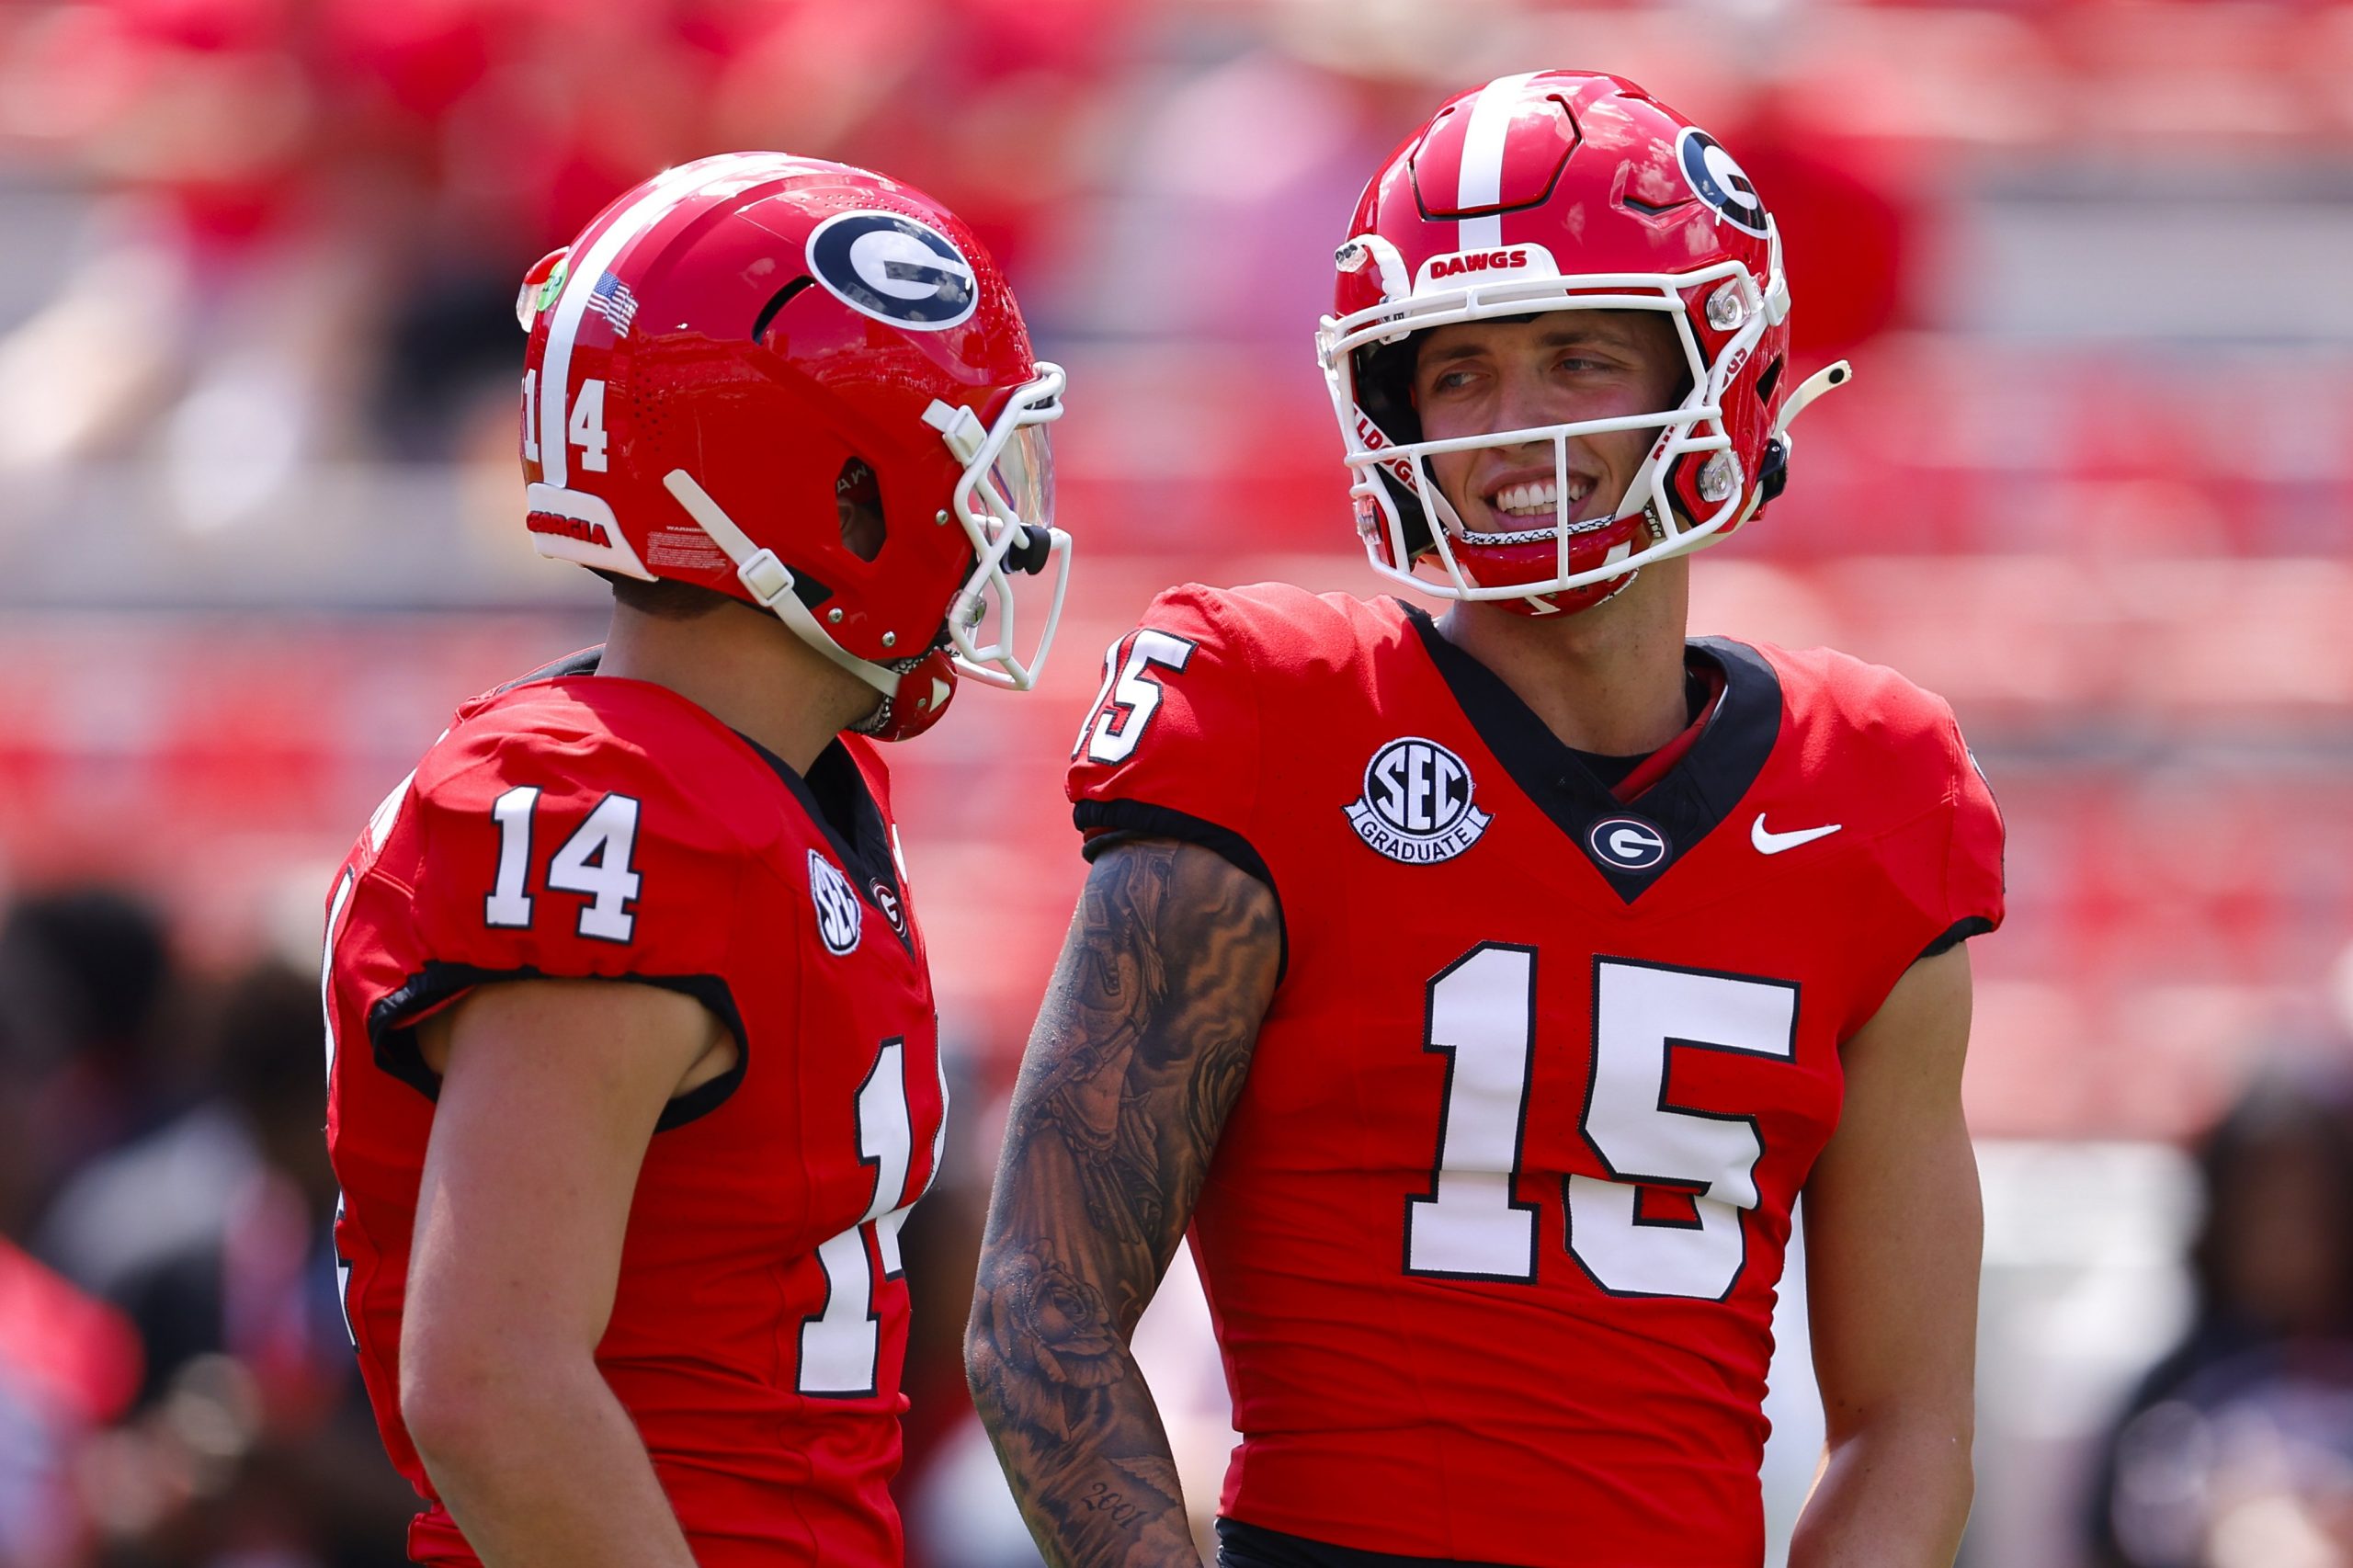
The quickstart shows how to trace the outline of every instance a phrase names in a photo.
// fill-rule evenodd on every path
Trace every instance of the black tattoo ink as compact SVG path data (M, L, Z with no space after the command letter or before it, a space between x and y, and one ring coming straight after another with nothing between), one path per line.
M1225 1119L1245 1083L1258 1026L1272 995L1281 941L1275 902L1265 885L1208 851L1160 840L1119 846L1096 862L1029 1046L1009 1119L967 1339L968 1373L977 1405L1040 1549L1052 1568L1195 1568L1199 1562L1165 1433L1127 1344L1188 1222Z

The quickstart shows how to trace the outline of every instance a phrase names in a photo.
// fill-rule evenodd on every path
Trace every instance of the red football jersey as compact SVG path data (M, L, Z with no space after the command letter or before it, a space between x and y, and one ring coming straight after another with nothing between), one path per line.
M1999 924L2001 823L1945 705L1889 671L1843 656L1697 640L1688 661L1705 710L1682 738L1612 791L1490 671L1446 642L1419 609L1262 585L1170 590L1110 653L1104 693L1080 735L1069 786L1091 853L1126 835L1189 837L1265 878L1283 914L1285 968L1191 1227L1242 1433L1222 1502L1232 1519L1345 1548L1548 1568L1756 1568L1764 1551L1759 1476L1771 1313L1794 1201L1840 1113L1840 1049L1923 952Z
M900 1563L903 1536L886 1487L897 1466L908 1296L899 1270L898 1229L937 1169L946 1100L926 959L901 880L882 767L865 741L846 737L802 777L667 687L577 672L530 679L472 702L377 812L333 885L328 929L329 1146L344 1194L335 1228L347 1318L382 1436L393 1461L431 1506L411 1527L410 1553L420 1563L477 1562L436 1494L399 1415L397 1356L413 1223L438 1081L418 1052L413 1026L481 983L528 976L625 978L699 998L737 1038L738 1067L667 1107L636 1181L612 1316L596 1359L635 1424L701 1568Z

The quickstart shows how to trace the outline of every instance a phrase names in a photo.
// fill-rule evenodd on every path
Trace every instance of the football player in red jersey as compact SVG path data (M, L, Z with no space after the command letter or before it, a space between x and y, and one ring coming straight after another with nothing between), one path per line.
M1799 1568L1950 1564L1968 1509L1979 1201L1958 1088L1970 1017L1966 939L2001 918L2000 820L1944 703L1891 672L1842 655L1686 636L1688 554L1744 525L1787 481L1790 417L1846 369L1798 378L1774 221L1734 160L1706 133L1620 78L1547 72L1501 79L1449 102L1374 175L1338 254L1337 308L1319 335L1365 542L1379 572L1450 602L1445 613L1279 585L1169 590L1111 651L1069 776L1092 870L1016 1093L966 1348L974 1392L1032 1529L1055 1564L1176 1564L1195 1560L1167 1445L1125 1342L1188 1224L1243 1434L1222 1495L1221 1553L1231 1568L1461 1562L1567 1568L1757 1568L1766 1551L1758 1481L1771 1312L1797 1196L1807 1196L1810 1302L1830 1449L1793 1548Z
M898 1230L938 1169L945 1101L930 986L876 747L932 724L962 676L1028 687L1052 627L1016 652L1011 572L1051 570L1056 611L1069 540L1052 526L1045 424L1060 415L1061 370L1036 361L1009 287L961 222L916 190L865 170L770 153L739 153L677 166L622 197L526 280L522 435L529 528L541 552L597 568L617 586L609 641L472 701L376 813L333 884L328 917L329 1145L344 1194L335 1228L348 1322L387 1449L426 1502L408 1541L417 1562L745 1568L899 1563L903 1538L886 1486L897 1464L907 1306Z

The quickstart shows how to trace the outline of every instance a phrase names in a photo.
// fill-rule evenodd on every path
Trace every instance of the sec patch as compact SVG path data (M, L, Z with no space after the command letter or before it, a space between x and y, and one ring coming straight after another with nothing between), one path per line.
M1475 804L1473 782L1466 763L1449 748L1427 738L1408 735L1381 745L1366 767L1360 797L1345 808L1352 826L1369 848L1403 864L1433 864L1456 858L1476 843L1494 819Z
M818 935L828 951L839 957L849 953L858 947L862 928L862 903L845 874L816 848L808 851L811 892L817 918Z

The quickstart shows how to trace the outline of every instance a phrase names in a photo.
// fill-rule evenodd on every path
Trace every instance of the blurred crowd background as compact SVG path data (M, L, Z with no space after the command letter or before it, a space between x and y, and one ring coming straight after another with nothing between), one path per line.
M1103 645L1164 583L1275 576L1369 592L1310 341L1347 209L1375 163L1446 95L1501 73L1559 64L1628 74L1708 126L1747 167L1785 229L1800 371L1849 355L1857 382L1807 416L1787 498L1695 572L1699 627L1887 661L1953 699L2007 813L2010 925L1975 948L1980 1003L1968 1091L1989 1198L1978 1497L1966 1568L2345 1568L2353 1550L2353 5L2340 0L2023 0L1967 6L1743 0L1599 6L1445 0L0 0L0 1568L357 1568L397 1562L409 1499L377 1449L335 1310L323 1147L317 939L329 870L462 698L597 637L602 586L532 554L518 520L517 280L615 193L672 161L756 145L874 164L947 199L1003 259L1072 393L1053 439L1079 585L1042 694L969 693L945 725L892 758L957 1078L956 1157L906 1233L918 1312L905 1488L916 1568L1034 1563L965 1407L956 1352L1005 1090L1082 873L1058 780ZM1144 1331L1200 1506L1212 1505L1225 1432L1216 1365L1181 1278ZM1818 1444L1793 1273L1767 1481L1777 1531L1802 1497Z

